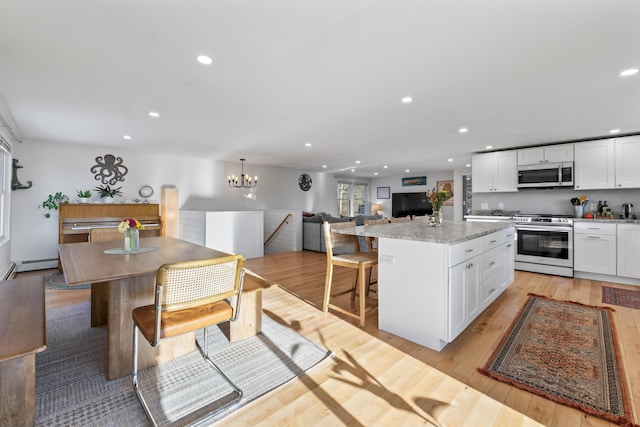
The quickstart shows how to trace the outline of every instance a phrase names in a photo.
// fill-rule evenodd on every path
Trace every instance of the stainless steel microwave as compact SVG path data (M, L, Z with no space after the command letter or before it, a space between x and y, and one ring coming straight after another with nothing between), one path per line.
M518 165L518 188L562 187L574 187L574 162L564 162L562 163L551 163L536 165Z

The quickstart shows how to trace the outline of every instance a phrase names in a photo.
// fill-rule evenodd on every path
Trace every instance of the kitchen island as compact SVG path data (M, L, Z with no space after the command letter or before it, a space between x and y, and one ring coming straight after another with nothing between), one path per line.
M514 281L514 227L508 223L490 223L455 221L444 221L441 227L432 227L427 222L411 221L411 222L362 226L340 232L378 238L378 308L379 328L437 351L441 350L459 334L492 302Z

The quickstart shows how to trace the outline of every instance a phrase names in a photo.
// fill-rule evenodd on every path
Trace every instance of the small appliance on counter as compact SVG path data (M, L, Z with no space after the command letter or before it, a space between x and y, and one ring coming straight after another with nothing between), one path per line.
M634 218L635 216L633 212L633 207L635 206L631 203L627 202L622 204L623 211L622 212L623 218L628 219Z

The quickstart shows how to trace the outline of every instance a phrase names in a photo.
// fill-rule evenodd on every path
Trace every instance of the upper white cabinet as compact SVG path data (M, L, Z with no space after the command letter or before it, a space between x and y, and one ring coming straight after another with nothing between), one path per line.
M575 188L583 190L590 189L635 188L640 188L640 170L637 165L640 164L640 137L636 136L577 143L574 147L575 159L574 176Z
M615 188L636 188L640 187L640 136L633 136L615 139L614 143L615 159Z
M568 143L549 146L528 148L517 150L518 165L533 165L549 163L555 163L570 162L574 160L574 144Z
M574 149L575 156L574 175L574 185L575 189L599 189L614 188L615 176L615 168L614 145L612 140L599 140L595 141L585 142L575 144Z
M517 191L517 154L516 150L515 150L488 153L472 155L472 170L473 192L508 192Z

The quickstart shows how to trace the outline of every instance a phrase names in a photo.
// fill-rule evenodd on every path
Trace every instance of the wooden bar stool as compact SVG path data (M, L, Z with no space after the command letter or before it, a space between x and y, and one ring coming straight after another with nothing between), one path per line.
M360 252L357 235L353 235L334 233L331 229L346 228L355 228L355 223L332 223L324 222L323 227L324 231L327 261L327 265L325 287L323 305L323 311L327 312L329 308L333 309L354 318L359 319L360 326L364 327L365 323L367 283L367 270L378 264L377 252ZM334 266L340 266L355 269L357 270L357 284L359 295L359 313L357 314L330 303L330 298L341 294L332 295L331 290ZM333 254L333 249L339 247L344 247L349 246L353 247L353 252L344 254L336 255Z

